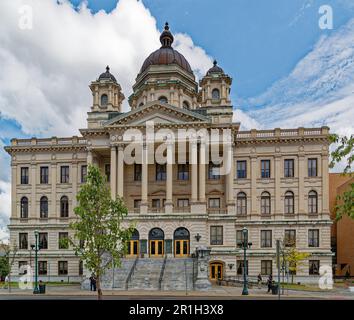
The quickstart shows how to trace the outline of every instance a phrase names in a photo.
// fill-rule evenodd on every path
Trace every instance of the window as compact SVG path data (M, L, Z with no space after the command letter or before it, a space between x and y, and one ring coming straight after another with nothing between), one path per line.
M161 204L160 199L152 199L152 207L155 208L160 208Z
M189 180L189 165L187 164L178 164L178 180Z
M244 261L242 260L238 260L237 263L237 275L243 275L244 273ZM248 264L248 260L246 260L246 275L248 275L248 269L249 271Z
M246 215L247 213L247 197L245 193L243 192L239 192L237 195L237 214L240 215Z
M48 218L48 198L46 196L42 196L40 200L40 218Z
M166 179L166 165L156 164L156 180L159 181L165 181Z
M221 165L210 162L208 166L208 179L212 180L216 180L220 179L220 166Z
M292 159L285 159L284 162L284 177L294 177L294 160Z
M268 248L272 247L272 231L270 230L261 230L261 247L264 248Z
M48 233L39 233L39 248L42 249L48 249Z
M211 226L210 229L210 244L213 245L222 245L223 243L223 226Z
M141 181L142 179L142 165L140 164L134 164L134 181Z
M68 233L66 232L60 232L59 235L59 239L58 248L61 249L67 249L69 248L68 237Z
M67 218L69 215L69 204L68 197L66 196L62 196L60 200L60 217L63 218Z
M272 273L272 260L261 260L261 274L264 275L271 275Z
M270 178L270 160L261 160L261 178Z
M47 261L38 261L38 274L41 275L47 275Z
M28 184L29 182L29 168L27 167L21 167L21 184Z
M296 246L296 230L285 230L284 239L284 243L285 247L291 247Z
M220 93L218 89L213 89L212 92L212 99L215 100L219 100L220 98Z
M68 273L68 262L66 261L58 261L58 275L67 275Z
M27 265L28 265L27 261L19 261L19 275L22 275L27 274Z
M82 276L83 274L83 261L80 261L79 264L79 275Z
M136 209L140 208L141 203L141 199L135 199L134 202L134 209Z
M26 233L19 233L19 249L22 249L27 250L28 248L28 234Z
M81 183L86 183L87 179L87 165L82 165L81 168Z
M247 178L247 162L245 161L237 161L237 177L238 179L242 179Z
M312 191L309 192L308 197L308 210L309 214L313 214L318 213L318 201L317 192L312 190Z
M105 164L105 174L107 182L110 182L110 164Z
M284 205L285 214L294 214L294 196L293 192L289 191L288 190L285 194Z
M61 183L69 183L69 166L61 166L61 180L60 178Z
M236 244L241 246L243 244L244 240L244 234L242 230L237 230L236 233Z
M84 249L85 245L85 240L80 239L79 242L79 247L80 249Z
M317 159L315 158L310 158L312 159L308 159L308 176L311 177L316 177L317 175Z
M318 260L309 260L309 275L319 275L320 261Z
M28 198L26 197L22 197L20 203L21 201L20 206L20 217L26 219L24 218L28 218Z
M108 102L108 98L107 94L102 94L101 97L101 106L107 106Z
M184 109L188 109L189 111L190 107L190 106L188 102L187 101L183 101L183 107Z
M168 103L168 99L164 96L161 96L161 98L160 96L158 100L162 103Z
M44 167L40 167L40 183L43 184L48 184L49 180L49 168L46 166L42 166Z
M188 207L189 205L189 199L178 199L177 202L177 207Z
M264 215L269 215L271 212L271 198L269 193L267 192L263 192L261 195L261 214Z
M209 208L220 208L220 198L209 198L208 202Z
M310 229L308 232L308 246L311 247L319 247L319 230L317 229Z

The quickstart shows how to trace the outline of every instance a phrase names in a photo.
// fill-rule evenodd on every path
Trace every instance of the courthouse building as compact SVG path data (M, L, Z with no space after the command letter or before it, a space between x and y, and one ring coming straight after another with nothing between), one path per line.
M286 245L295 245L300 251L312 253L296 275L300 280L316 280L321 265L332 266L331 239L331 222L329 210L328 138L329 128L302 128L240 131L240 122L233 122L233 107L230 98L232 78L215 62L198 83L188 62L182 54L172 48L173 37L167 24L160 37L162 46L146 58L135 80L132 93L128 98L130 110L123 113L122 102L125 98L119 83L109 68L90 84L93 104L88 108L87 127L80 130L80 136L22 139L13 139L5 149L11 156L12 188L12 209L9 227L11 244L20 247L11 273L18 276L22 265L34 265L34 251L30 248L34 241L34 232L38 229L41 248L39 255L39 274L43 279L56 280L63 279L78 280L83 272L83 264L70 248L66 247L61 240L71 234L69 223L75 219L73 210L77 204L76 196L86 178L88 163L96 164L107 177L113 197L122 196L128 208L127 222L136 222L136 228L129 246L128 260L136 258L161 260L165 257L176 260L193 257L197 246L210 247L209 274L211 280L240 277L243 269L243 255L237 244L242 240L242 228L247 227L252 245L247 254L248 274L252 276L276 274L276 240L280 239ZM124 156L128 143L122 138L127 129L138 129L144 133L141 142L145 143L147 123L153 123L153 130L168 129L176 133L179 129L230 130L232 151L231 169L225 175L216 170L222 165L211 161L205 164L205 145L198 138L189 142L185 152L172 143L175 154L175 163L160 164L155 162L127 163ZM183 153L186 158L185 164L177 162Z

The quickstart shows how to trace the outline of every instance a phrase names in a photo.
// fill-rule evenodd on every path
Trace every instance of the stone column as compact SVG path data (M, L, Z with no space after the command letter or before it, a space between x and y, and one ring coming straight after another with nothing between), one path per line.
M116 199L117 191L117 151L115 146L111 146L111 150L110 169L110 182L111 196L114 201Z
M15 218L18 217L17 202L17 182L18 184L17 177L17 167L13 162L11 165L11 212L12 212L11 216Z
M72 174L71 172L72 180L72 203L71 210L74 211L72 210L76 207L77 201L76 196L77 192L78 178L78 163L75 161L76 162L72 163Z
M87 154L87 165L92 165L93 163L93 155L91 149L88 149Z
M256 155L252 155L251 158L251 218L257 215L260 209L257 208L257 159Z
M174 147L173 143L169 142L167 145L167 158L166 169L167 173L166 182L166 196L165 209L166 213L172 213L173 207L173 200L172 196L173 184L173 147Z
M304 181L306 169L305 166L305 158L303 153L300 153L298 157L298 206L299 218L301 218L305 216L305 212L304 201L305 203L304 194Z
M190 141L190 150L191 156L190 154L191 162L191 167L192 171L191 176L191 189L192 187L191 194L191 198L192 204L197 202L198 192L198 184L197 186L198 180L197 182L198 176L198 160L197 147L197 143L196 141L192 141L191 143Z
M141 202L140 213L145 215L148 211L148 148L146 143L145 142L143 146L142 161L142 171L141 192Z
M56 163L52 163L51 166L51 173L49 182L51 183L51 211L48 216L51 217L51 216L54 217L58 218L60 217L59 210L57 213L57 204L56 206L57 198L56 192L57 178L57 165Z
M328 152L326 151L322 153L322 218L326 218L329 219L330 212L329 211L329 176L328 169L329 171L328 162ZM326 146L323 147L327 150Z
M281 156L277 154L275 156L275 166L274 170L275 174L275 217L276 219L280 217L282 214L282 208L284 207L282 202L281 199L280 176L281 178Z
M233 151L233 147L232 145L227 147L227 150L223 150L227 152L226 157L227 158L224 157L226 173L225 178L225 201L228 213L233 214L235 213L235 203L233 195L234 172L234 164Z
M201 291L203 291L211 289L211 284L209 280L209 274L208 270L209 268L210 252L210 248L204 247L199 247L196 249L197 253L197 276L195 284L195 289Z
M37 181L36 176L36 165L37 164L33 163L31 165L31 176L30 180L31 188L31 199L29 215L30 218L39 218L39 214L37 215L38 212L36 204L36 185Z
M124 149L123 145L119 145L118 148L118 152L117 171L117 194L121 197L125 196L124 195Z
M205 203L206 201L205 189L206 179L206 148L205 143L202 142L200 145L199 160L199 200L201 203Z

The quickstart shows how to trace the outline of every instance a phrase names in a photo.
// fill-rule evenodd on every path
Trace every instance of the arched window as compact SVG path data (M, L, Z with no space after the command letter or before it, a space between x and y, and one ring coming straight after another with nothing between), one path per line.
M212 92L212 99L219 100L220 98L220 93L218 89L213 89Z
M163 240L164 238L164 232L159 228L154 228L150 230L149 235L149 239L152 240Z
M62 196L60 200L60 217L68 217L69 213L69 204L68 197L66 196Z
M318 213L318 197L317 192L312 190L312 191L309 192L308 197L308 210L310 214Z
M285 214L293 214L294 212L294 195L292 191L288 191L285 193L284 206Z
M168 99L164 96L160 96L158 100L163 103L168 103Z
M180 227L181 228L177 228L174 233L174 239L180 239L189 240L190 236L190 234L188 230L186 228Z
M28 198L26 197L22 197L21 199L20 216L22 218L28 218Z
M245 193L243 192L239 192L237 195L237 214L240 215L246 215L247 213L247 197Z
M190 106L188 102L187 101L183 101L183 107L184 109L188 109L189 111L190 107Z
M107 106L108 102L108 98L107 94L102 94L101 97L101 106Z
M42 196L44 197L41 197L40 202L40 218L48 218L48 198L46 196Z
M267 192L263 192L261 195L261 214L265 214L266 215L271 213L271 198L269 193Z
M133 231L131 236L131 240L139 240L139 233L137 229L133 229L135 230Z

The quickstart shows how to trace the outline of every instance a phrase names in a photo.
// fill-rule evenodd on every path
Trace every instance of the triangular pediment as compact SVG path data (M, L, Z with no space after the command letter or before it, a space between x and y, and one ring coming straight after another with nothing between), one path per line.
M155 102L151 102L141 107L139 107L126 113L117 116L110 120L105 123L105 127L111 127L125 125L144 125L147 121L156 123L171 124L175 124L193 122L210 122L209 118L205 116L194 111L184 109L175 107L165 103Z

